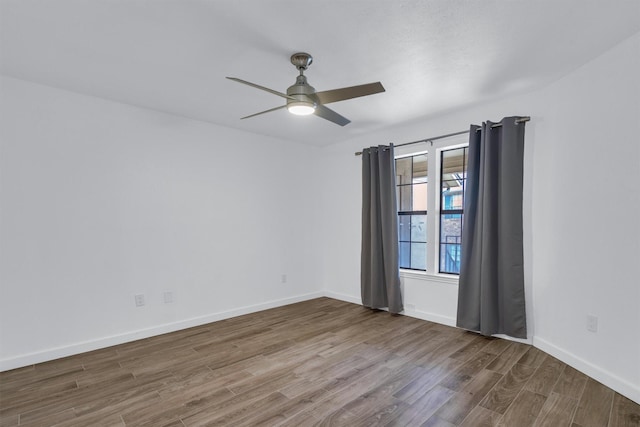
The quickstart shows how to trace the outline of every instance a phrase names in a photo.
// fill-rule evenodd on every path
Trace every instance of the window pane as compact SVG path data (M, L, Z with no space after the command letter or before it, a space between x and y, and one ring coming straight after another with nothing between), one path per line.
M443 183L441 206L441 209L445 210L458 209L463 209L463 190L462 186L458 186L456 181L451 182L447 181ZM452 185L448 188L447 185Z
M464 199L464 189L466 178L466 163L467 147L456 149L443 151L441 158L442 162L441 189L441 209L446 210L463 209Z
M412 211L412 196L411 198L412 190L413 185L403 185L398 187L399 191L398 193L399 195L397 202L399 211Z
M399 268L411 268L411 247L409 242L399 242Z
M468 168L469 161L468 156L469 151L468 147L464 147L464 169L465 179Z
M411 215L398 215L399 231L399 236L400 241L411 241Z
M462 214L442 214L441 217L441 222L440 226L441 230L440 237L440 243L452 243L459 244L461 239L462 219Z
M460 272L460 266L461 246L457 244L440 244L440 272L446 273L459 274Z
M411 215L411 242L426 242L426 236L427 238L426 229L426 221L427 215Z
M426 243L411 243L411 268L415 269L426 270Z
M465 172L464 168L465 160L464 156L467 149L463 148L442 151L442 169L443 179L452 179L447 175L457 174L462 176Z
M423 183L421 184L415 184L411 187L413 187L413 204L411 210L418 211L427 211L427 183Z
M413 178L412 183L427 183L427 154L413 156Z
M412 157L406 157L408 158L396 159L396 185L407 184L412 184Z
M462 185L464 180L463 179L459 179L453 178L454 179L444 180L442 182L442 187L443 191L445 190L453 192L458 191L458 192L462 191Z
M396 185L395 192L396 190L396 200L398 211L400 211L401 201L400 186Z

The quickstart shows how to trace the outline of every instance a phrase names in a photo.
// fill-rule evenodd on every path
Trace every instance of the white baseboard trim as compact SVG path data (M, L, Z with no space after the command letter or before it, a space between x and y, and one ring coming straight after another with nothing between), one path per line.
M360 305L362 305L361 297L356 297L349 295L335 292L331 291L325 291L324 294L325 297L331 298L343 301Z
M321 297L326 296L324 291L317 292L240 307L233 309L188 319L124 333L81 342L17 356L0 360L0 372L36 364L86 352L100 349L137 340L172 332L255 312Z
M400 314L415 318L416 318L454 327L456 326L456 319L451 317L436 314L420 310L404 308L406 309ZM335 299L360 305L362 304L361 298L345 294L329 291L325 291L325 296L331 298Z
M428 312L416 309L411 310L406 308L401 314L411 317L436 323L442 324L447 326L456 327L456 319L451 317Z
M533 343L534 346L556 358L578 370L637 403L640 404L640 387L629 382L565 350L541 338L533 336Z
M532 337L524 339L517 338L502 334L495 334L491 336L494 337L504 339L510 341L516 342L529 345L533 345L533 339Z

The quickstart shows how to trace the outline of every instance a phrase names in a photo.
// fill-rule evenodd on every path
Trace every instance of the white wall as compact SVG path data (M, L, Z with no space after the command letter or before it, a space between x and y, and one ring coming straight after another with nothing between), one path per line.
M534 344L547 351L577 358L574 364L640 403L640 88L640 33L566 78L540 92L535 105L540 124L536 129L534 185L534 280L536 330ZM588 332L585 327L587 313L599 317L598 333Z
M526 125L524 209L525 280L530 338L534 344L640 403L640 162L640 85L640 33L632 37L563 79L535 92L385 131L373 136L365 136L325 149L324 234L325 238L324 283L329 295L352 301L359 301L360 209L360 158L353 155L363 147L391 142L400 143L463 130L470 124L515 115L530 115L533 120ZM455 318L458 286L447 283L404 278L405 306L416 307L409 314L450 324ZM599 316L599 329L596 334L586 330L586 314Z
M319 295L320 282L312 272L321 255L318 245L318 208L317 148L294 144L3 77L1 81L0 222L0 371L20 366ZM136 309L133 298L135 293L145 293L146 305ZM175 302L163 304L163 291L173 291Z

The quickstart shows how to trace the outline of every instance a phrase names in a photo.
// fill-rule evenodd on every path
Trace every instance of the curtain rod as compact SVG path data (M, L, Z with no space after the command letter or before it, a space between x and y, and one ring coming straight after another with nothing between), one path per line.
M419 140L414 141L395 145L393 146L396 147L410 145L418 143L427 142L432 142L436 140L442 139L454 136L465 134L470 132L470 130L461 131L452 133ZM530 121L530 116L525 116L516 119L515 122L517 124ZM496 123L491 126L491 128L501 127L503 125L500 123ZM359 152L355 152L355 156L363 155L361 151ZM478 132L481 129L477 129Z

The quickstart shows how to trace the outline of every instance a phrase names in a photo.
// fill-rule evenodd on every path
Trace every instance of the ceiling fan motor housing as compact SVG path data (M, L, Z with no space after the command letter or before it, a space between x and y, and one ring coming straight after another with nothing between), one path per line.
M287 99L287 107L295 105L306 105L315 108L318 104L315 94L315 89L307 83L307 78L303 75L299 75L296 80L296 83L287 89L287 95L296 99Z

